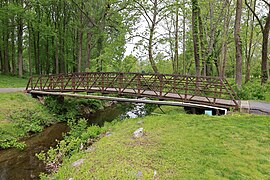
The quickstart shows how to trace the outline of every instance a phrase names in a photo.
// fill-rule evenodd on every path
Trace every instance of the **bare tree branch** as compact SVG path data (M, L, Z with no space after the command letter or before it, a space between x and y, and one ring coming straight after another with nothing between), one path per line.
M270 3L265 0L261 0L268 5L270 8Z
M257 20L260 26L262 33L264 28L261 21L255 12L255 10L253 10L247 2L247 0L245 0L245 3L248 8L253 14Z
M81 7L73 0L72 1L72 3L76 5L78 8L85 16L90 22L93 26L96 26L96 24L88 15L85 11L83 11Z
M140 6L143 10L146 16L151 22L152 24L153 22L153 21L147 12L147 11L144 6L140 3L138 1L134 0L134 2Z

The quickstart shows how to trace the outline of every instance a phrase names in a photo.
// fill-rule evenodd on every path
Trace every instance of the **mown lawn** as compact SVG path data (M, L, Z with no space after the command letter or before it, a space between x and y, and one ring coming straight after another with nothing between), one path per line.
M26 87L26 86L28 82L28 78L19 78L15 76L0 75L0 88L17 88Z
M223 116L189 115L177 113L176 109L172 108L168 109L164 109L170 114L150 116L144 118L130 119L117 123L111 127L111 136L104 137L90 148L90 150L80 152L65 160L63 165L57 173L53 175L55 179L67 179L71 178L76 179L269 179L270 175L270 118L265 116L245 115L238 114ZM140 127L144 128L145 134L142 138L134 139L132 133ZM73 168L72 163L82 158L85 159L83 164ZM140 125L136 122L145 121Z

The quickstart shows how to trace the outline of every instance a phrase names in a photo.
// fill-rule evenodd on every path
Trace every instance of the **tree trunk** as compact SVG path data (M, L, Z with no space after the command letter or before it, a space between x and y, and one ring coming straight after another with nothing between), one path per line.
M202 65L203 71L203 76L205 76L209 75L207 68L208 64L207 66L206 55L206 51L204 37L205 37L204 32L203 25L201 17L200 9L198 6L198 13L199 29L200 45L200 58L201 58L203 62L203 67ZM211 10L210 11L211 13Z
M153 9L154 8L152 24L150 28L149 40L148 45L148 52L149 60L153 70L155 71L153 72L157 74L159 73L155 62L154 60L153 53L153 40L155 28L157 20L158 10L157 12L158 5L157 0L154 0L154 5Z
M252 57L251 55L251 51L253 42L254 32L254 23L255 17L253 13L252 19L250 23L251 24L250 31L250 40L246 47L247 51L246 49L246 68L245 83L247 83L250 79L250 67L251 57ZM254 2L253 10L255 11L256 5L256 0ZM247 22L247 27L250 27L249 26L249 22ZM246 28L248 29L250 28L248 28Z
M31 26L31 29L33 41L33 45L34 59L33 57L34 61L33 60L34 64L35 74L38 74L38 67L37 58L38 60L37 55L37 47L36 42L37 44L36 39L36 32L34 30L33 26Z
M58 74L59 74L59 55L58 48L59 50L58 46L59 47L58 39L56 36L55 41L55 73Z
M37 41L36 45L37 55L37 65L38 69L37 72L38 74L42 74L42 69L40 57L40 31L38 31L37 34Z
M266 23L263 30L263 36L262 53L262 63L261 67L262 75L261 83L263 84L267 83L269 75L268 62L268 43L269 39L270 23L270 8L269 6L269 10L267 18Z
M28 24L28 29L29 37L28 35L29 40L28 49L28 54L29 58L28 56L29 60L29 75L32 76L32 60L31 56L32 58L31 49L31 38L32 34L30 25L30 21Z
M49 49L49 39L47 36L46 41L46 74L49 74L50 72L50 64Z
M91 47L92 49L91 45L92 37L92 33L91 32L87 32L87 40L86 44L87 48L86 59L86 69L87 67L90 71L91 68L90 67L91 51Z
M175 50L174 63L175 67L174 65L174 74L178 74L179 72L179 61L178 63L179 59L178 61L179 54L178 50L179 46L179 38L178 33L179 29L178 25L179 27L179 7L178 0L175 2L177 2L176 9L176 17L175 32L175 48L174 46Z
M78 15L80 18L80 29L78 29L78 56L77 71L80 72L81 72L82 66L82 57L83 41L83 30L82 32L83 26L83 16L82 11L79 11ZM81 9L83 9L83 1L81 4Z
M235 43L236 51L236 84L239 86L237 87L241 87L242 83L242 51L240 33L240 26L242 10L242 0L237 0L236 15L235 19L234 34Z
M227 16L226 14L224 18L223 31L224 29L222 40L222 45L220 61L220 74L219 72L220 77L224 78L225 76L226 65L227 59L227 45L228 33L229 23L230 23L229 19L228 15L229 17L229 13L230 9L228 5L227 14Z
M78 30L78 39L79 37L78 42L78 47L79 45L78 50L78 61L77 72L81 72L82 66L82 48L83 44L82 46L83 40L83 32L80 30Z
M22 54L23 52L23 22L22 18L19 18L18 27L18 73L19 77L22 77L23 75L23 58ZM23 4L23 1L22 2Z
M15 31L14 33L16 25L14 24L14 20L12 17L12 23L11 38L11 71L13 75L16 75L17 74L16 69L16 61L15 56L16 52L15 45Z
M194 54L195 64L196 72L196 76L200 76L200 58L199 51L200 53L199 46L199 41L198 24L199 26L198 13L199 8L198 5L198 0L192 0L192 28L193 38Z
M3 72L5 74L9 74L10 72L9 57L9 38L10 36L9 31L10 30L6 29L5 33L3 37L4 37L4 45L5 49L4 54ZM8 22L6 22L6 27L8 27Z
M186 11L184 6L183 11L183 65L182 63L183 69L183 74L186 74L186 61L185 63L186 59ZM186 1L187 0L183 0L183 4L185 5Z
M262 22L256 13L249 5L247 2L247 0L245 0L245 3L249 9L253 14L257 20L260 26L262 34L263 34L262 51L262 55L261 72L261 82L262 84L267 83L269 75L268 64L268 43L269 39L270 21L270 4L265 0L262 1L265 2L268 7L268 14L266 20L265 26L262 25ZM256 7L256 4L255 5Z

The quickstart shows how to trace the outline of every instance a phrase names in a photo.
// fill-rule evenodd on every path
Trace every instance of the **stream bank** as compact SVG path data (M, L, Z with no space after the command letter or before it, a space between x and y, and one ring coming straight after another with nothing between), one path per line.
M22 140L27 146L22 150L12 148L4 150L0 150L0 180L19 179L29 180L32 179L39 179L39 175L41 172L45 172L45 164L34 155L42 151L47 151L51 147L55 147L57 143L56 139L59 141L63 139L63 134L68 132L69 128L66 122L54 124L46 128L41 132L33 135L28 138L23 138ZM123 108L123 105L115 104L111 106L104 109L98 110L92 113L92 112L87 115L88 123L91 124L96 124L102 126L105 122L109 122L113 120L118 117L125 112L126 108Z
M47 150L51 147L55 146L57 142L55 141L56 139L61 140L63 137L63 133L68 132L68 127L66 123L58 123L44 129L44 131L33 136L25 140L26 148L23 150L21 150L14 148L3 150L0 151L0 180L19 179L38 179L40 172L45 171L45 167L42 161L39 161L34 155L42 150Z

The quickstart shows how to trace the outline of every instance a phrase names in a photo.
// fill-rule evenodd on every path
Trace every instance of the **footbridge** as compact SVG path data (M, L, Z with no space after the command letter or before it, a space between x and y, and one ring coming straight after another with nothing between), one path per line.
M84 98L130 102L157 104L179 106L221 110L226 112L230 109L239 109L240 103L236 93L225 78L204 76L196 77L196 76L172 74L151 74L133 73L111 72L90 72L88 73L77 73L53 75L43 75L30 77L26 88L26 92L30 93L34 96L43 95L70 96ZM142 97L146 97L148 99L139 99Z

